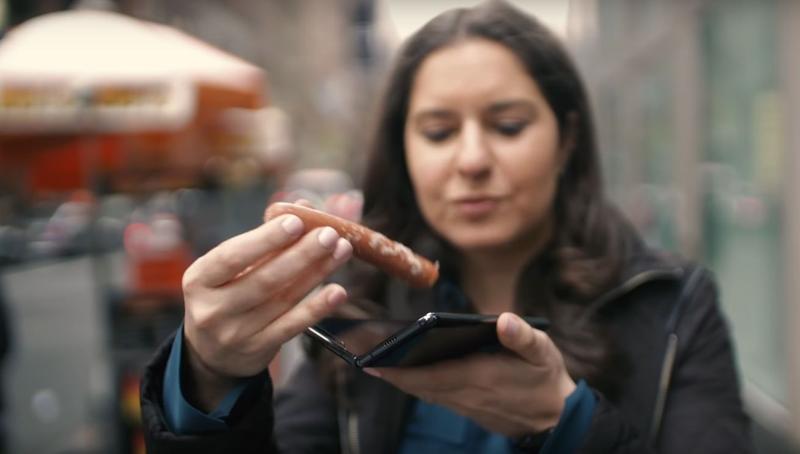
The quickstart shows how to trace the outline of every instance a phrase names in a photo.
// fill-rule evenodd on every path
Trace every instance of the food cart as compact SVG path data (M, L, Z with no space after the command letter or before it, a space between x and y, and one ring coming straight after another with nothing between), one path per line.
M267 79L262 69L172 28L110 12L81 10L47 14L17 26L0 43L0 191L29 204L49 198L75 199L75 194L82 194L79 202L91 204L109 194L125 194L140 202L161 191L201 186L217 176L213 164L254 148L241 146L243 141L261 140L257 127L245 132L230 122L231 116L259 118L268 104ZM174 329L181 318L180 278L193 257L179 217L163 212L155 212L143 218L126 220L121 255L125 278L121 289L112 284L108 254L92 249L95 283L104 305L97 309L107 315L109 355L113 367L121 443L125 452L145 452L139 427L138 382L141 366L161 340ZM259 163L268 170L270 162L261 155Z

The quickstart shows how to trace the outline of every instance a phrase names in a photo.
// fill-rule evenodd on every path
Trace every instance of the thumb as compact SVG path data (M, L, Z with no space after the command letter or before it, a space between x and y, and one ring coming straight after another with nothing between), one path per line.
M507 312L500 315L497 322L497 334L500 341L503 346L519 355L528 362L534 364L540 364L545 363L550 348L554 347L548 336L543 332L534 328L521 318L515 314Z

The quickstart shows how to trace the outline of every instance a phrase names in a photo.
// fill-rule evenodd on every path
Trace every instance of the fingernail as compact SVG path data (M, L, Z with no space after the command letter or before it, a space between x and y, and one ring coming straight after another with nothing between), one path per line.
M518 331L518 324L514 317L510 316L506 318L506 327L505 327L507 335L512 338L516 336Z
M380 372L375 369L371 368L363 368L362 370L366 373L372 376L377 378L381 378L381 376Z
M287 215L287 217L282 221L281 225L283 228L289 235L294 236L299 235L303 230L303 224L302 220L298 217L294 215Z
M337 306L345 301L347 296L345 291L340 288L336 288L330 292L327 297L327 301L329 305L333 306Z
M333 254L333 258L338 261L338 260L342 260L350 256L352 252L352 246L349 241L341 237L337 242L335 250Z
M319 243L325 248L329 249L333 248L337 241L339 237L335 229L328 227L324 227L318 236Z

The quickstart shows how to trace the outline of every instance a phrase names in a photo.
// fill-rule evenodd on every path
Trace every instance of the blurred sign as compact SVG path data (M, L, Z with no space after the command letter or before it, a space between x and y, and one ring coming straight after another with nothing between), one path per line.
M97 133L172 131L183 127L207 111L217 112L229 107L260 108L265 102L265 74L260 68L173 28L111 12L83 10L52 13L34 18L12 29L0 43L0 134L63 133Z
M95 132L118 133L154 130L176 130L187 125L194 115L196 102L194 88L189 83L178 81L167 81L135 84L130 82L118 84L104 84L95 86L76 83L69 85L56 85L7 83L0 79L0 133L12 134L61 133L91 133Z

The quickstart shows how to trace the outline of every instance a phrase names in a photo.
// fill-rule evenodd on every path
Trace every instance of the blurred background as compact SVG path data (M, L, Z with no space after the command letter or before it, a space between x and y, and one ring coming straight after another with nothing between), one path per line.
M95 0L0 0L0 381L0 435L8 453L143 453L139 424L138 383L141 368L159 342L175 330L181 318L180 276L190 261L224 239L260 224L266 202L304 197L321 207L355 219L360 208L359 179L374 102L393 54L402 40L438 12L477 1L369 0L312 1L244 0ZM800 129L794 126L800 115L800 2L788 0L514 0L516 4L546 22L570 47L592 93L609 191L651 243L702 261L716 273L737 347L747 409L753 417L760 453L797 453L800 416L800 281L792 272L800 267ZM272 367L276 376L285 376L296 354L290 345Z

